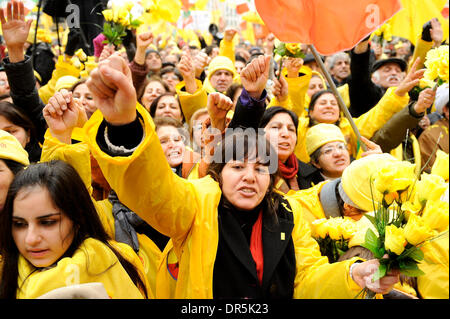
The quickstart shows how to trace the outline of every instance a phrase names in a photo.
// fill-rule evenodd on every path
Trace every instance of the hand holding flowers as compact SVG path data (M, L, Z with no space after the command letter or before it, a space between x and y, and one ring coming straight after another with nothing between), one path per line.
M441 176L423 173L419 182L414 174L414 165L407 162L391 162L372 176L373 188L374 216L366 215L375 227L375 231L369 228L366 233L365 240L362 246L370 250L379 261L379 266L372 279L375 282L393 271L397 271L409 277L416 277L424 274L417 265L424 260L424 253L421 249L424 244L446 233L444 230L448 229L448 203L439 201L447 185Z
M283 59L287 57L288 58L299 58L303 59L305 57L305 53L302 50L302 45L299 43L286 43L282 42L275 48L274 53L280 56L281 58L280 63L280 67L279 71L278 78L280 78L282 70L283 63Z

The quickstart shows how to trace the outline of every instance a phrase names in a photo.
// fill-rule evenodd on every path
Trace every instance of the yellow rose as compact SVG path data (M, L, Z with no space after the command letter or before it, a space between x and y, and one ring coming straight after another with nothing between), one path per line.
M105 19L105 21L113 21L113 11L110 9L106 9L108 10L103 10L102 13Z
M423 212L422 217L423 220L431 229L435 229L441 232L448 228L449 224L449 202L440 201L428 201Z
M323 219L318 219L313 221L312 224L312 229L313 237L318 238L324 238L328 235L327 220L326 218L321 218Z
M359 230L353 234L352 238L349 240L348 247L350 248L356 246L361 246L365 241L365 237L367 230L368 229L363 229L365 230Z
M450 180L449 179L449 154L446 153L440 150L437 150L436 154L436 158L434 163L432 167L431 174L440 176L446 181Z
M373 175L374 183L375 188L381 193L391 193L399 191L404 190L413 183L416 177L414 171L415 169L415 165L405 161L397 162L392 162L383 167Z
M123 7L128 11L129 11L134 7L135 3L131 0L126 0L125 2L124 0Z
M286 43L286 49L292 53L292 54L296 54L301 48L301 44L299 43Z
M406 239L409 243L413 245L417 245L431 238L435 234L430 227L424 222L422 218L414 214L410 214L408 221L404 229L404 235Z
M404 233L404 232L402 228L398 228L394 225L388 225L390 226L386 226L385 233L385 249L390 251L398 255L400 255L404 250L407 243Z
M329 218L327 222L328 233L331 239L336 240L340 240L341 238L341 230L340 226L342 218Z
M435 84L434 80L429 79L424 77L425 78L420 79L419 83L419 87L422 89L427 88L433 88Z
M424 76L429 79L433 80L438 77L447 83L449 80L449 49L448 45L444 45L437 48L433 49L429 51L426 56L425 65L427 69Z
M408 213L417 214L423 207L417 196L413 196L412 200L402 203L401 208L401 210L406 212Z
M129 11L128 11L124 8L120 8L120 9L116 11L117 13L117 17L115 12L114 18L115 17L114 21L124 26L127 26L129 23Z
M428 200L439 200L447 188L447 184L445 182L444 178L438 175L423 173L421 176L420 180L416 183L415 190L418 197L419 202L424 203Z
M342 223L340 225L340 230L341 234L344 239L351 239L353 236L357 231L358 230L356 224L354 220L350 218L344 218Z

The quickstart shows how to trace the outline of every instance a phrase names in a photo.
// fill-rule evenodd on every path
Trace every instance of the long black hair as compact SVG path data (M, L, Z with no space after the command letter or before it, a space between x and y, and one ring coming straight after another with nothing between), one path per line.
M31 165L17 174L10 186L3 211L0 215L0 253L4 259L0 282L0 298L16 299L18 285L18 264L19 252L12 235L12 218L14 201L19 192L25 188L39 186L47 189L55 205L72 221L74 234L72 243L61 258L72 256L86 238L92 238L97 239L110 248L135 284L139 288L148 296L144 283L137 269L107 242L110 238L104 229L90 196L82 180L73 167L62 161L51 161Z

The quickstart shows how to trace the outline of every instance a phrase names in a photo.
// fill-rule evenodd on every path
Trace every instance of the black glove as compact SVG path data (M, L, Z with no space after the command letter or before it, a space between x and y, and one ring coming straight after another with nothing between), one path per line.
M432 41L430 30L431 30L431 21L427 21L423 26L422 35L421 34L421 39L425 41L430 42Z

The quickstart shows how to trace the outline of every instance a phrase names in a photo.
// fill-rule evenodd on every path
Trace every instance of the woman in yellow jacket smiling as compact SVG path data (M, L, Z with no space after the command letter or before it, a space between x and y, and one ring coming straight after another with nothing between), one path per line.
M84 125L87 141L103 172L124 203L133 210L141 212L141 217L158 230L171 238L179 261L179 272L175 298L271 298L353 298L361 288L367 286L377 292L388 291L398 280L398 274L390 274L373 285L370 279L378 262L374 260L355 264L355 259L330 265L320 252L296 203L275 193L272 188L275 175L270 173L271 163L277 163L276 153L271 149L269 142L254 135L233 134L221 144L221 150L214 153L225 156L236 150L233 138L245 145L242 155L235 155L224 162L217 160L211 165L210 176L197 180L184 180L173 174L166 162L151 119L142 107L136 104L136 98L129 71L123 59L114 56L101 62L98 69L94 70L88 83L104 120L94 117ZM127 135L126 130L140 130L140 134ZM263 160L264 150L273 161Z

